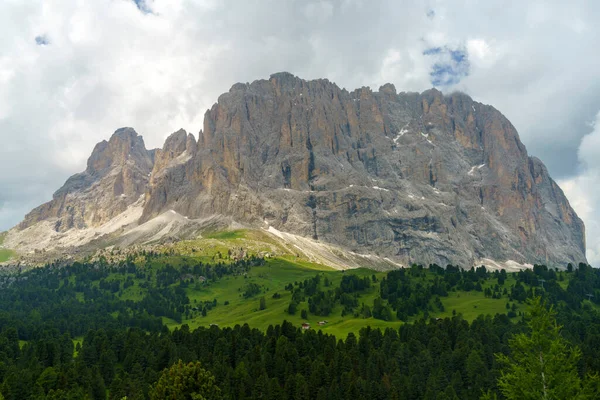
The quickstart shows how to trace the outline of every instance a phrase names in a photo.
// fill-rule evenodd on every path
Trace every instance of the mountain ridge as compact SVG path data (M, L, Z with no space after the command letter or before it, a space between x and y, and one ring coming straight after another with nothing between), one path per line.
M584 226L540 160L529 156L513 125L495 108L475 102L462 92L445 95L433 88L421 93L397 93L393 84L385 84L376 92L364 87L350 92L325 79L306 81L287 73L276 73L266 80L234 84L207 112L198 138L180 129L168 137L162 149L146 150L141 137L131 128L118 129L110 140L97 144L85 172L72 176L49 202L33 210L20 225L10 230L6 241L18 249L32 249L23 232L37 224L53 222L55 231L62 233L99 227L134 206L137 218L130 226L143 224L170 210L194 220L221 215L241 225L287 232L353 252L377 255L392 260L394 264L427 263L473 265L481 260L558 265L586 260Z

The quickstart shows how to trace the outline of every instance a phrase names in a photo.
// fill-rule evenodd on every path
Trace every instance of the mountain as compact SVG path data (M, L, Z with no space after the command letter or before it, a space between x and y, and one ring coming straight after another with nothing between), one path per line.
M375 92L366 87L349 92L324 79L306 81L287 73L278 73L265 80L235 84L206 114L198 139L182 130L170 135L162 149L146 151L142 138L131 128L118 129L109 141L96 145L85 172L72 176L50 201L30 212L21 224L10 230L4 244L21 251L83 246L151 242L170 237L191 237L209 227L243 226L266 229L277 235L298 238L307 243L329 246L336 251L386 260L391 264L427 263L470 265L481 263L498 266L538 263L556 266L585 261L584 226L540 160L529 156L514 127L500 112L461 93L445 95L433 88L422 93L397 93L394 86L388 83Z

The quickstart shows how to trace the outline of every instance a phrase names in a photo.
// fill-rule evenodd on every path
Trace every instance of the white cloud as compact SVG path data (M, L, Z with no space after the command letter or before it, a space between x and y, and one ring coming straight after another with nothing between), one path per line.
M599 111L592 126L592 131L583 137L579 150L579 158L582 170L578 176L559 182L560 186L565 192L572 206L580 217L584 220L586 227L587 254L588 262L597 267L600 267L600 113Z
M600 54L594 50L598 47L600 3L549 1L542 7L525 2L517 7L506 7L503 1L473 2L469 0L454 2L451 8L442 1L413 2L344 0L293 2L274 0L251 2L183 0L145 0L149 13L142 13L131 0L68 1L8 1L0 2L0 139L3 144L0 161L0 230L18 222L31 206L46 201L70 174L82 170L95 142L108 138L117 127L132 126L144 137L149 148L159 146L168 134L182 127L196 134L202 128L203 113L235 82L247 82L286 70L308 79L327 78L349 89L367 85L375 88L386 82L394 83L398 91L421 91L430 87L430 72L435 60L422 54L428 47L466 48L470 64L469 76L447 91L458 89L501 110L515 124L530 152L545 161L553 176L572 181L588 179L587 185L600 186L590 166L576 179L580 140L590 130L586 124L600 108ZM600 145L587 138L580 155L584 163L594 158L585 154ZM588 229L594 213L584 216ZM46 45L38 45L35 37L43 38Z
M466 46L471 61L474 65L478 67L485 68L493 65L496 61L497 55L490 46L485 39L469 39Z

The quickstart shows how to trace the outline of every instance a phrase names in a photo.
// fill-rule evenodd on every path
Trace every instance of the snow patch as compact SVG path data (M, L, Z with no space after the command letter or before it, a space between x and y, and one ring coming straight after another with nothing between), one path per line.
M409 126L408 125L407 123L399 132L395 138L393 139L394 143L397 143L400 138L405 134L409 132L408 129L405 129Z
M371 188L378 190L380 190L388 192L390 191L387 189L376 186L374 186Z
M429 144L434 145L432 141L429 138L429 133L425 133L421 132L421 135L426 139Z
M471 168L468 173L469 176L473 176L474 174L475 169L479 169L483 168L486 164L485 163L480 165L471 167Z

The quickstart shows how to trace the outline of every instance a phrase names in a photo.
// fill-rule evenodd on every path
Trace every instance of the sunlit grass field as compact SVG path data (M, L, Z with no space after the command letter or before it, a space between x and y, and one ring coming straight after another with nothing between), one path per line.
M290 315L287 310L291 300L291 292L285 289L285 285L298 283L322 274L321 291L337 288L344 274L354 274L360 277L369 277L372 282L370 289L360 293L358 311L363 303L371 308L379 293L379 283L386 273L363 268L341 271L288 254L266 260L265 265L251 268L246 275L226 275L215 281L189 283L185 290L192 307L197 309L179 323L163 316L163 321L171 330L186 323L192 329L213 324L223 327L247 324L252 328L265 329L270 325L281 324L285 319L298 326L307 321L314 329L344 337L351 332L357 333L362 328L369 326L376 328L397 328L403 323L394 316L392 321L358 317L351 314L342 317L342 305L336 305L328 316L318 316L308 313L306 318L301 318L302 310L308 311L308 301L300 302L296 314ZM260 232L238 230L205 234L201 240L177 242L175 254L154 259L144 268L158 270L168 264L176 268L184 264L193 265L198 262L212 263L219 262L227 263L232 261L226 254L230 248L252 248L255 253L268 245ZM492 315L508 313L507 304L509 296L503 295L501 299L486 298L483 291L459 291L449 291L448 297L441 297L443 312L432 304L428 317L433 318L460 315L470 322L482 314ZM120 280L133 279L134 284L118 293L121 300L141 301L147 293L146 285L156 286L154 278L149 282L136 278L134 274L112 273L107 280ZM245 299L243 293L250 282L260 287L260 294ZM208 311L206 316L202 316L203 302L209 302L216 299L217 306ZM503 287L509 291L516 281L510 273ZM498 282L493 278L483 282L483 289L493 286ZM514 302L517 314L526 310L526 305ZM434 280L433 272L425 270L424 280ZM266 308L261 311L259 306L261 297L265 298ZM330 288L325 288L322 282L326 276L331 283ZM412 321L423 316L422 312L408 320ZM321 327L317 322L327 320Z
M301 302L295 315L290 315L287 311L291 298L291 293L283 288L288 284L314 277L318 272L332 282L331 289L338 286L344 274L355 274L361 277L374 275L377 281L368 291L360 295L359 302L371 306L375 298L379 296L379 282L386 274L382 272L377 272L367 269L357 269L344 272L330 269L321 265L306 263L297 263L281 259L275 259L267 262L266 266L254 267L247 276L228 276L207 286L191 285L186 290L192 305L217 299L217 307L209 311L207 316L197 315L189 319L183 320L181 324L167 318L162 319L171 329L186 323L191 329L212 324L216 324L221 327L249 324L252 328L265 329L270 325L280 324L284 319L298 326L305 322L310 324L311 328L343 337L352 331L356 333L362 328L368 326L375 328L398 328L403 322L397 320L385 321L372 318L356 318L351 315L341 316L343 306L337 305L328 317L316 316L309 313L307 318L301 318L302 309L308 310L308 302ZM450 317L459 313L467 320L471 321L481 314L507 314L507 298L495 299L485 297L483 292L471 291L449 292L449 297L441 297L445 310L441 312L437 310L430 312L429 317ZM262 287L262 293L246 300L242 294L247 283L256 283ZM267 309L259 310L259 301L264 295ZM504 285L508 288L516 282L511 276ZM522 311L527 306L517 304L517 311ZM319 326L318 321L328 320L325 325ZM487 285L494 285L496 280L491 280ZM272 298L275 293L279 294L281 298ZM422 314L411 319L419 318Z

